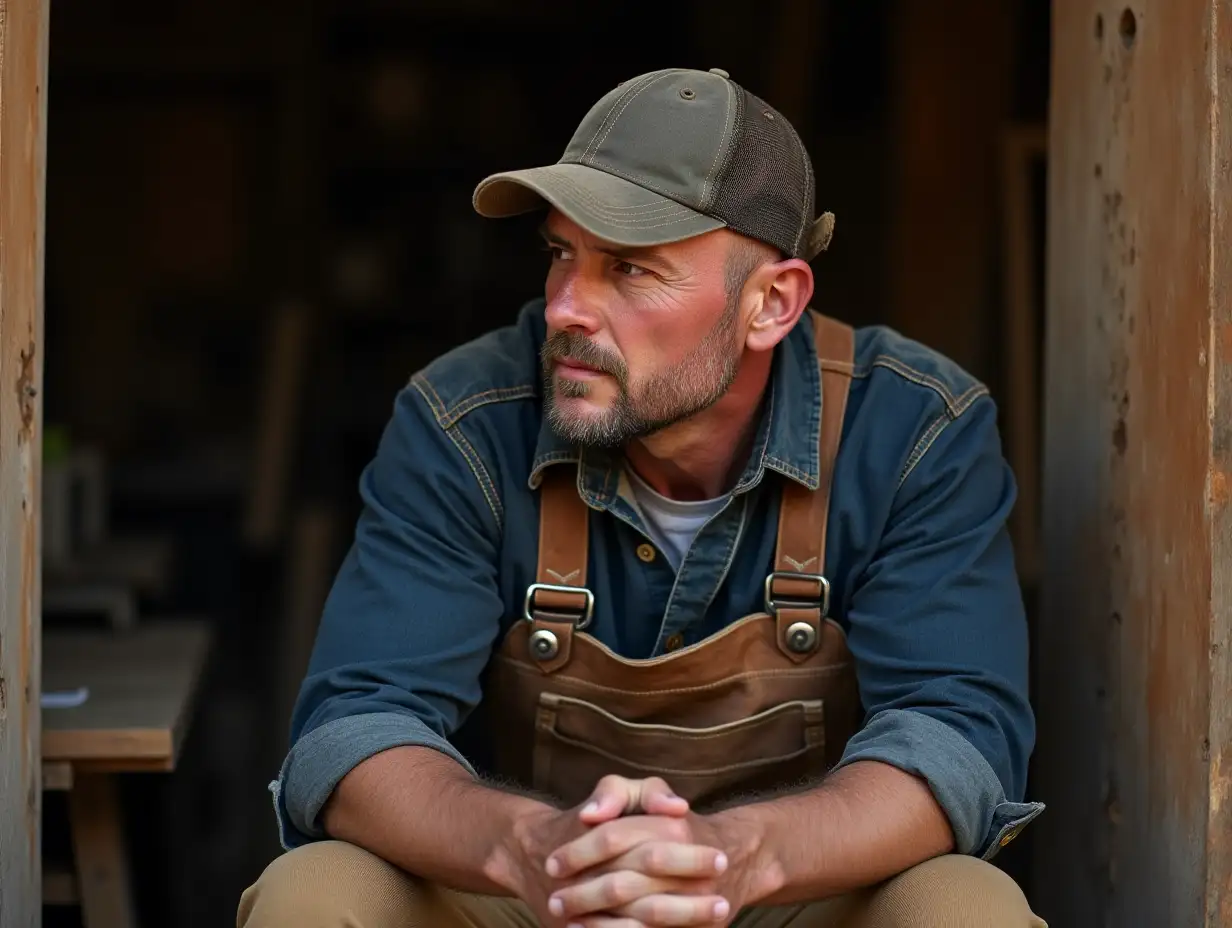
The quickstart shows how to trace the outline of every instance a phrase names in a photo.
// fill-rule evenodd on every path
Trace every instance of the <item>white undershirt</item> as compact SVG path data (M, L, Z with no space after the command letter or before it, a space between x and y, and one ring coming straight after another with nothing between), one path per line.
M695 501L681 501L664 497L653 489L630 468L626 468L632 492L650 537L669 560L673 567L678 569L697 533L708 520L721 509L725 501L724 497Z

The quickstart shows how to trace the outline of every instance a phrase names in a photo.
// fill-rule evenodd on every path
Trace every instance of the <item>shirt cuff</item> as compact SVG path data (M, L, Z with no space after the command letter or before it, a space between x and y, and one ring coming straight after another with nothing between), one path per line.
M896 709L880 712L850 740L836 769L857 761L870 760L888 764L924 779L950 822L958 853L990 859L1046 808L1042 803L1021 803L1008 801L1001 783L991 766L975 747L953 728L922 712Z
M378 753L398 746L421 746L435 749L452 758L470 773L476 773L469 762L447 741L414 716L399 713L385 712L342 717L326 723L302 736L293 746L284 761L278 779L270 784L282 847L286 850L326 836L318 821L321 810L341 779L361 762Z

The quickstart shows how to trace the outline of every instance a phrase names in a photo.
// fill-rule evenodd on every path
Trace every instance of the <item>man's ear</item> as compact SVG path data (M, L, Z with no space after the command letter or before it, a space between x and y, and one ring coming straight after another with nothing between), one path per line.
M757 309L751 320L746 341L747 347L755 351L769 351L790 332L809 303L813 294L814 280L811 268L804 260L789 259L762 266L754 275L755 286L749 288L750 294L758 300Z

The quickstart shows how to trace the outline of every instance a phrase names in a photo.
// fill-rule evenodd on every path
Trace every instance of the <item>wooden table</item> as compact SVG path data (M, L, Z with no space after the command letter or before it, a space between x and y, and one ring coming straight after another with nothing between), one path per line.
M67 789L75 868L72 874L46 874L44 898L49 903L80 902L85 928L129 928L133 923L133 907L115 774L174 770L191 717L198 683L208 655L211 631L205 622L187 620L145 621L130 631L99 630L73 631L45 630L43 638L43 692L89 687L89 699L79 707L41 710L44 789Z

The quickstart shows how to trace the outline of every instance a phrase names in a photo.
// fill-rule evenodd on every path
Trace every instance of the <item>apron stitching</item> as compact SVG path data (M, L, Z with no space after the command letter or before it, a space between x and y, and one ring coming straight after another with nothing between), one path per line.
M734 681L764 678L826 676L838 673L850 667L850 661L818 668L787 668L748 672L727 677L715 682L696 686L673 688L649 691L641 690L627 690L596 683L577 677L555 675L558 682L568 681L590 690L622 695L651 698L659 696L703 692ZM509 666L517 672L537 678L542 675L538 668L524 664L518 659L499 654L494 659Z

